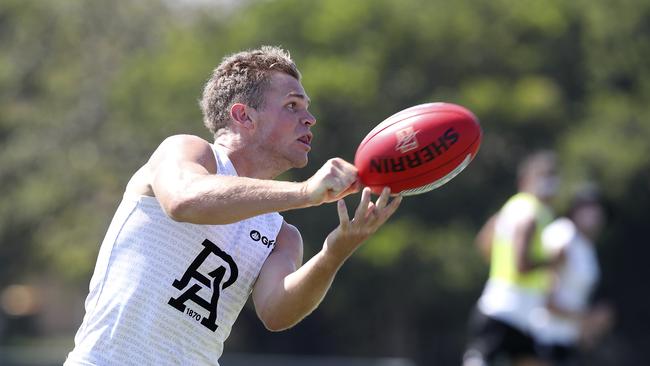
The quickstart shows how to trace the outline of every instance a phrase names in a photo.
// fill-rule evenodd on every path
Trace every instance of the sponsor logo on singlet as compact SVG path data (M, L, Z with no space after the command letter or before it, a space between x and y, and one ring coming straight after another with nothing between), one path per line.
M259 231L256 230L252 230L249 235L251 239L257 242L259 242L268 248L275 245L275 240L271 240L267 237L262 235Z
M183 292L177 297L171 297L167 303L182 313L186 314L213 332L217 330L217 311L220 293L237 281L238 273L238 268L232 257L220 249L217 245L207 239L202 242L203 248L189 266L181 278L173 281L173 287ZM215 268L208 271L200 271L202 264L211 256L216 256L222 260L222 263ZM201 315L197 312L185 305L188 300L209 312L207 317ZM201 289L203 294L212 293L208 300L198 294ZM189 287L191 280L195 280L191 286Z

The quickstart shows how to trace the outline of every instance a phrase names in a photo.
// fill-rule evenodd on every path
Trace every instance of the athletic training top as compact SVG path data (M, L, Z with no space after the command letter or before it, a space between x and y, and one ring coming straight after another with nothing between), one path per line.
M269 213L227 225L199 225L177 222L167 216L155 198L146 196L133 197L125 195L113 219L100 249L94 273L90 282L90 291L85 303L86 314L75 338L75 347L66 360L65 365L216 365L232 326L247 300L263 264L272 250L283 220L278 213ZM214 144L218 175L238 175L224 150Z
M536 223L535 231L532 236L530 255L532 259L541 260L549 256L544 252L541 242L542 229L552 221L552 214L548 207L531 194L525 193L518 193L506 202L498 214L495 224L492 244L490 276L479 302L479 309L485 314L509 324L525 332L529 331L531 311L544 302L544 297L550 285L550 272L546 269L538 269L525 273L521 273L517 270L514 244L515 224L525 218L533 218Z
M544 230L543 241L545 249L551 253L556 254L563 250L565 251L565 261L559 270L557 279L551 293L554 301L560 308L574 312L582 312L587 308L592 291L599 278L599 267L593 243L578 231L573 223L568 218L562 218L555 221ZM551 343L567 345L573 345L578 341L580 326L578 320L565 317L560 317L542 308L534 328L534 332L539 340L545 343Z

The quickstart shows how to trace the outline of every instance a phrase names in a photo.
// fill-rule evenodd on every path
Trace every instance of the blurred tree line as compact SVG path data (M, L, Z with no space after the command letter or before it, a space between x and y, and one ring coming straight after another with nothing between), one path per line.
M0 8L0 287L42 276L57 277L82 290L87 286L101 240L128 178L165 136L185 132L212 139L202 125L198 103L203 83L225 54L265 44L281 45L290 50L303 74L305 87L313 101L312 111L319 118L309 167L283 175L282 179L305 180L326 160L336 155L352 161L357 144L374 125L401 109L424 102L445 101L466 105L480 118L485 137L476 161L450 184L427 194L406 199L397 215L349 261L320 308L298 327L276 335L265 332L250 310L243 312L226 348L233 351L409 357L423 364L457 365L464 342L466 319L481 290L488 271L471 242L480 225L515 191L515 167L523 155L537 148L554 148L560 155L565 183L556 208L561 212L574 186L587 178L600 183L610 204L611 221L599 246L603 271L602 292L617 308L617 328L597 352L599 364L649 364L650 295L644 280L650 277L646 233L650 201L650 2L629 0L519 1L515 0L399 1L382 0L162 1L2 0ZM303 231L307 257L318 251L325 235L337 224L336 207L329 205L283 214ZM347 205L356 208L356 196Z

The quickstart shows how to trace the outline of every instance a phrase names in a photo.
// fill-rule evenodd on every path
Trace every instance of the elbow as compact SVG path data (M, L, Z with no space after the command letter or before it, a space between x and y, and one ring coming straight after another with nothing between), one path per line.
M283 316L279 314L273 314L270 312L265 311L258 315L260 319L266 329L272 332L279 332L290 329L296 325L301 319L296 319L289 317Z
M532 267L527 261L522 261L517 261L516 266L518 272L521 273L526 273L531 271Z
M276 318L262 318L261 320L264 326L268 331L275 332L280 332L291 328L298 322L289 322Z
M268 323L264 323L265 328L269 331L272 332L279 332L284 331L289 329L294 326L292 325L286 325L278 323L279 324Z
M520 273L525 273L526 271L526 266L523 264L517 263L516 266L517 272Z
M168 200L170 201L162 205L164 210L168 217L175 221L180 222L192 222L192 216L191 212L192 204L187 200L177 198L177 199Z
M225 210L213 210L214 212L209 213L201 209L201 204L197 199L180 197L166 201L168 202L162 205L164 211L169 218L177 222L205 225L221 225L230 224L239 220L224 214ZM221 213L221 215L215 213Z

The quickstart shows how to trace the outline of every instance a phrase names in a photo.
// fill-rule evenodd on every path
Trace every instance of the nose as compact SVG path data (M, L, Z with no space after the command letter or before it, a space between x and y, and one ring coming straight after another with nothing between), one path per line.
M316 119L309 111L305 111L306 113L305 117L303 117L302 123L309 127L314 126L316 123Z

